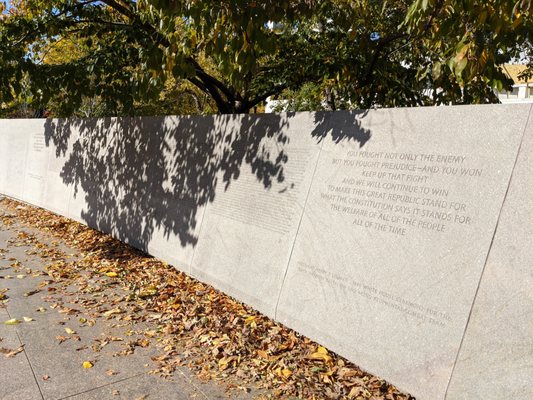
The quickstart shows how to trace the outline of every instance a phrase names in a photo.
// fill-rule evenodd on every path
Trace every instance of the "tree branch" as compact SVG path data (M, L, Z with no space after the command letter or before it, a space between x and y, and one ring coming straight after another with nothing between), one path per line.
M371 61L364 78L360 86L361 87L367 86L371 83L373 79L373 75L375 68L383 50L390 44L395 41L404 37L409 36L405 33L397 33L397 34L389 36L380 41L372 57Z
M185 95L189 95L193 100L198 110L198 112L200 112L202 111L201 107L201 103L200 100L197 95L194 91L187 89L185 89L182 94L182 96Z
M373 74L377 63L381 55L381 53L388 45L397 40L405 37L410 36L407 42L413 39L413 37L402 32L399 32L394 35L385 38L379 42L375 52L374 53L369 67L360 87L367 86L372 82L373 78ZM435 6L428 20L425 24L421 34L426 33L431 27L433 21L443 5L443 0L439 0Z
M132 9L125 6L117 1L113 0L102 0L102 2L115 10L121 14L127 17L136 21L137 17Z
M191 57L187 57L186 61L194 67L198 79L202 81L205 89L201 89L213 96L217 96L219 100L214 98L218 105L220 101L224 101L220 95L221 92L226 98L226 108L228 103L233 103L237 100L241 101L243 100L239 93L227 86L219 80L205 72L205 71L195 59ZM168 47L170 44L167 38L163 35L153 26L141 21L131 8L128 8L122 4L123 2L119 0L103 0L103 2L139 24L148 34L156 36L155 37L156 42ZM197 84L191 81L192 83Z
M74 4L72 7L68 7L66 8L62 11L57 14L55 14L49 13L55 18L56 18L66 14L74 9L78 9L82 8L86 5L99 2L99 0L90 0Z
M219 111L224 114L230 113L232 111L229 106L227 101L224 101L217 89L217 88L210 84L202 81L195 77L189 77L188 80L193 84L212 97L216 104Z
M74 25L81 23L91 23L100 24L117 27L124 28L133 28L133 25L130 24L107 21L97 18L93 19L78 19L70 22Z
M187 57L187 62L194 66L196 72L199 78L203 81L209 82L211 84L216 87L225 95L228 100L232 99L236 99L241 100L238 93L234 89L229 88L220 81L214 77L206 73L205 71L196 60L191 57Z

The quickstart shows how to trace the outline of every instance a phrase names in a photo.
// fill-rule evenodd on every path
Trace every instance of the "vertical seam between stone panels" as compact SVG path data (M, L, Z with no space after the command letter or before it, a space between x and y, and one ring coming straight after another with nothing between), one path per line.
M288 260L286 266L282 281L278 295L274 312L274 319L278 320L278 309L289 268L290 263L298 236L302 221L306 210L309 197L314 181L315 175L317 170L321 155L324 142L327 139L324 137L320 146L312 176L310 182L308 190L304 202L300 218L296 232L294 238Z
M444 399L447 399L449 389L463 345L466 334L471 318L474 307L484 274L492 248L496 236L500 221L504 205L505 205L510 188L521 151L524 140L526 134L526 130L529 125L533 108L533 104L529 109L529 110L523 130L515 159L507 185L507 188L503 198L494 230L480 276L472 302L459 347L453 365L444 396Z

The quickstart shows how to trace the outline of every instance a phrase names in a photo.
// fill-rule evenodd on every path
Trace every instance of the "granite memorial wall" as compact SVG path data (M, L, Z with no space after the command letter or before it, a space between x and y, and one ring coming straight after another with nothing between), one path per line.
M533 266L533 122L531 104L375 110L347 112L217 116L0 121L0 192L80 221L171 263L177 268L249 304L273 318L319 342L421 399L518 398L533 392Z

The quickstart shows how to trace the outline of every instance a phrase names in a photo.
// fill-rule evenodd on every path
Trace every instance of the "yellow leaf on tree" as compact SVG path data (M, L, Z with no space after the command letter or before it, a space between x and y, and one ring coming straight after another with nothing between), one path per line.
M89 361L85 361L83 364L83 368L85 369L89 369L93 367L93 364Z

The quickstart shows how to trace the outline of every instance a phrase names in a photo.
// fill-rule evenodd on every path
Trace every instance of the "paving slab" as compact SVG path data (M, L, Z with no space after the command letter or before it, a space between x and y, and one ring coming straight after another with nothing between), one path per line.
M43 398L34 377L33 372L24 351L11 358L7 358L4 354L0 354L0 399L5 400L30 400ZM24 343L20 341L15 326L0 324L0 348L13 350L18 348ZM0 321L3 322L12 318L5 309L0 308Z
M142 374L89 391L77 395L64 398L64 399L81 400L100 400L110 398L119 400L142 399L170 399L177 400L198 399L200 400L218 398L223 397L210 397L203 391L191 385L183 378L176 377L172 380L164 381L156 377L146 374Z
M102 354L94 352L90 347L94 340L88 339L78 341L70 339L59 345L57 336L72 337L66 333L63 326L55 325L47 329L33 328L20 329L20 337L26 345L26 352L37 377L49 376L50 378L42 383L42 390L46 399L55 399L62 398L66 394L73 394L82 392L140 374L148 370L144 365L150 360L136 355L131 355L127 357L113 357L108 350ZM94 366L89 369L84 369L82 364L89 360ZM110 370L117 371L117 375L108 376L105 372ZM86 348L77 352L76 348Z
M17 222L9 227L0 222L0 274L0 290L6 289L7 300L0 303L0 323L15 317L22 322L17 325L0 324L0 347L15 349L24 344L24 351L9 359L0 354L0 400L11 400L110 399L220 399L228 397L223 387L214 383L204 384L185 368L179 368L168 381L148 372L157 367L150 358L159 354L161 349L153 339L144 347L138 344L138 340L147 340L143 333L149 325L141 321L125 321L112 315L102 319L102 306L111 308L125 295L120 286L88 272L81 271L89 285L98 285L103 289L97 292L84 291L74 284L59 292L53 283L39 288L39 284L50 279L48 275L39 274L50 261L33 254L34 246L16 239L18 232L23 231L33 235L39 235L39 240L51 245L51 239L41 232L22 226ZM90 299L98 299L99 306L91 308ZM93 365L91 369L83 368L84 361L90 361ZM135 307L134 304L121 304L121 307ZM0 215L5 215L6 210L0 209ZM30 317L32 321L25 321L23 317ZM241 398L237 392L232 398ZM41 291L30 295L36 288ZM89 325L86 320L92 320L94 324ZM63 246L64 250L75 252ZM70 256L67 261L76 260Z

